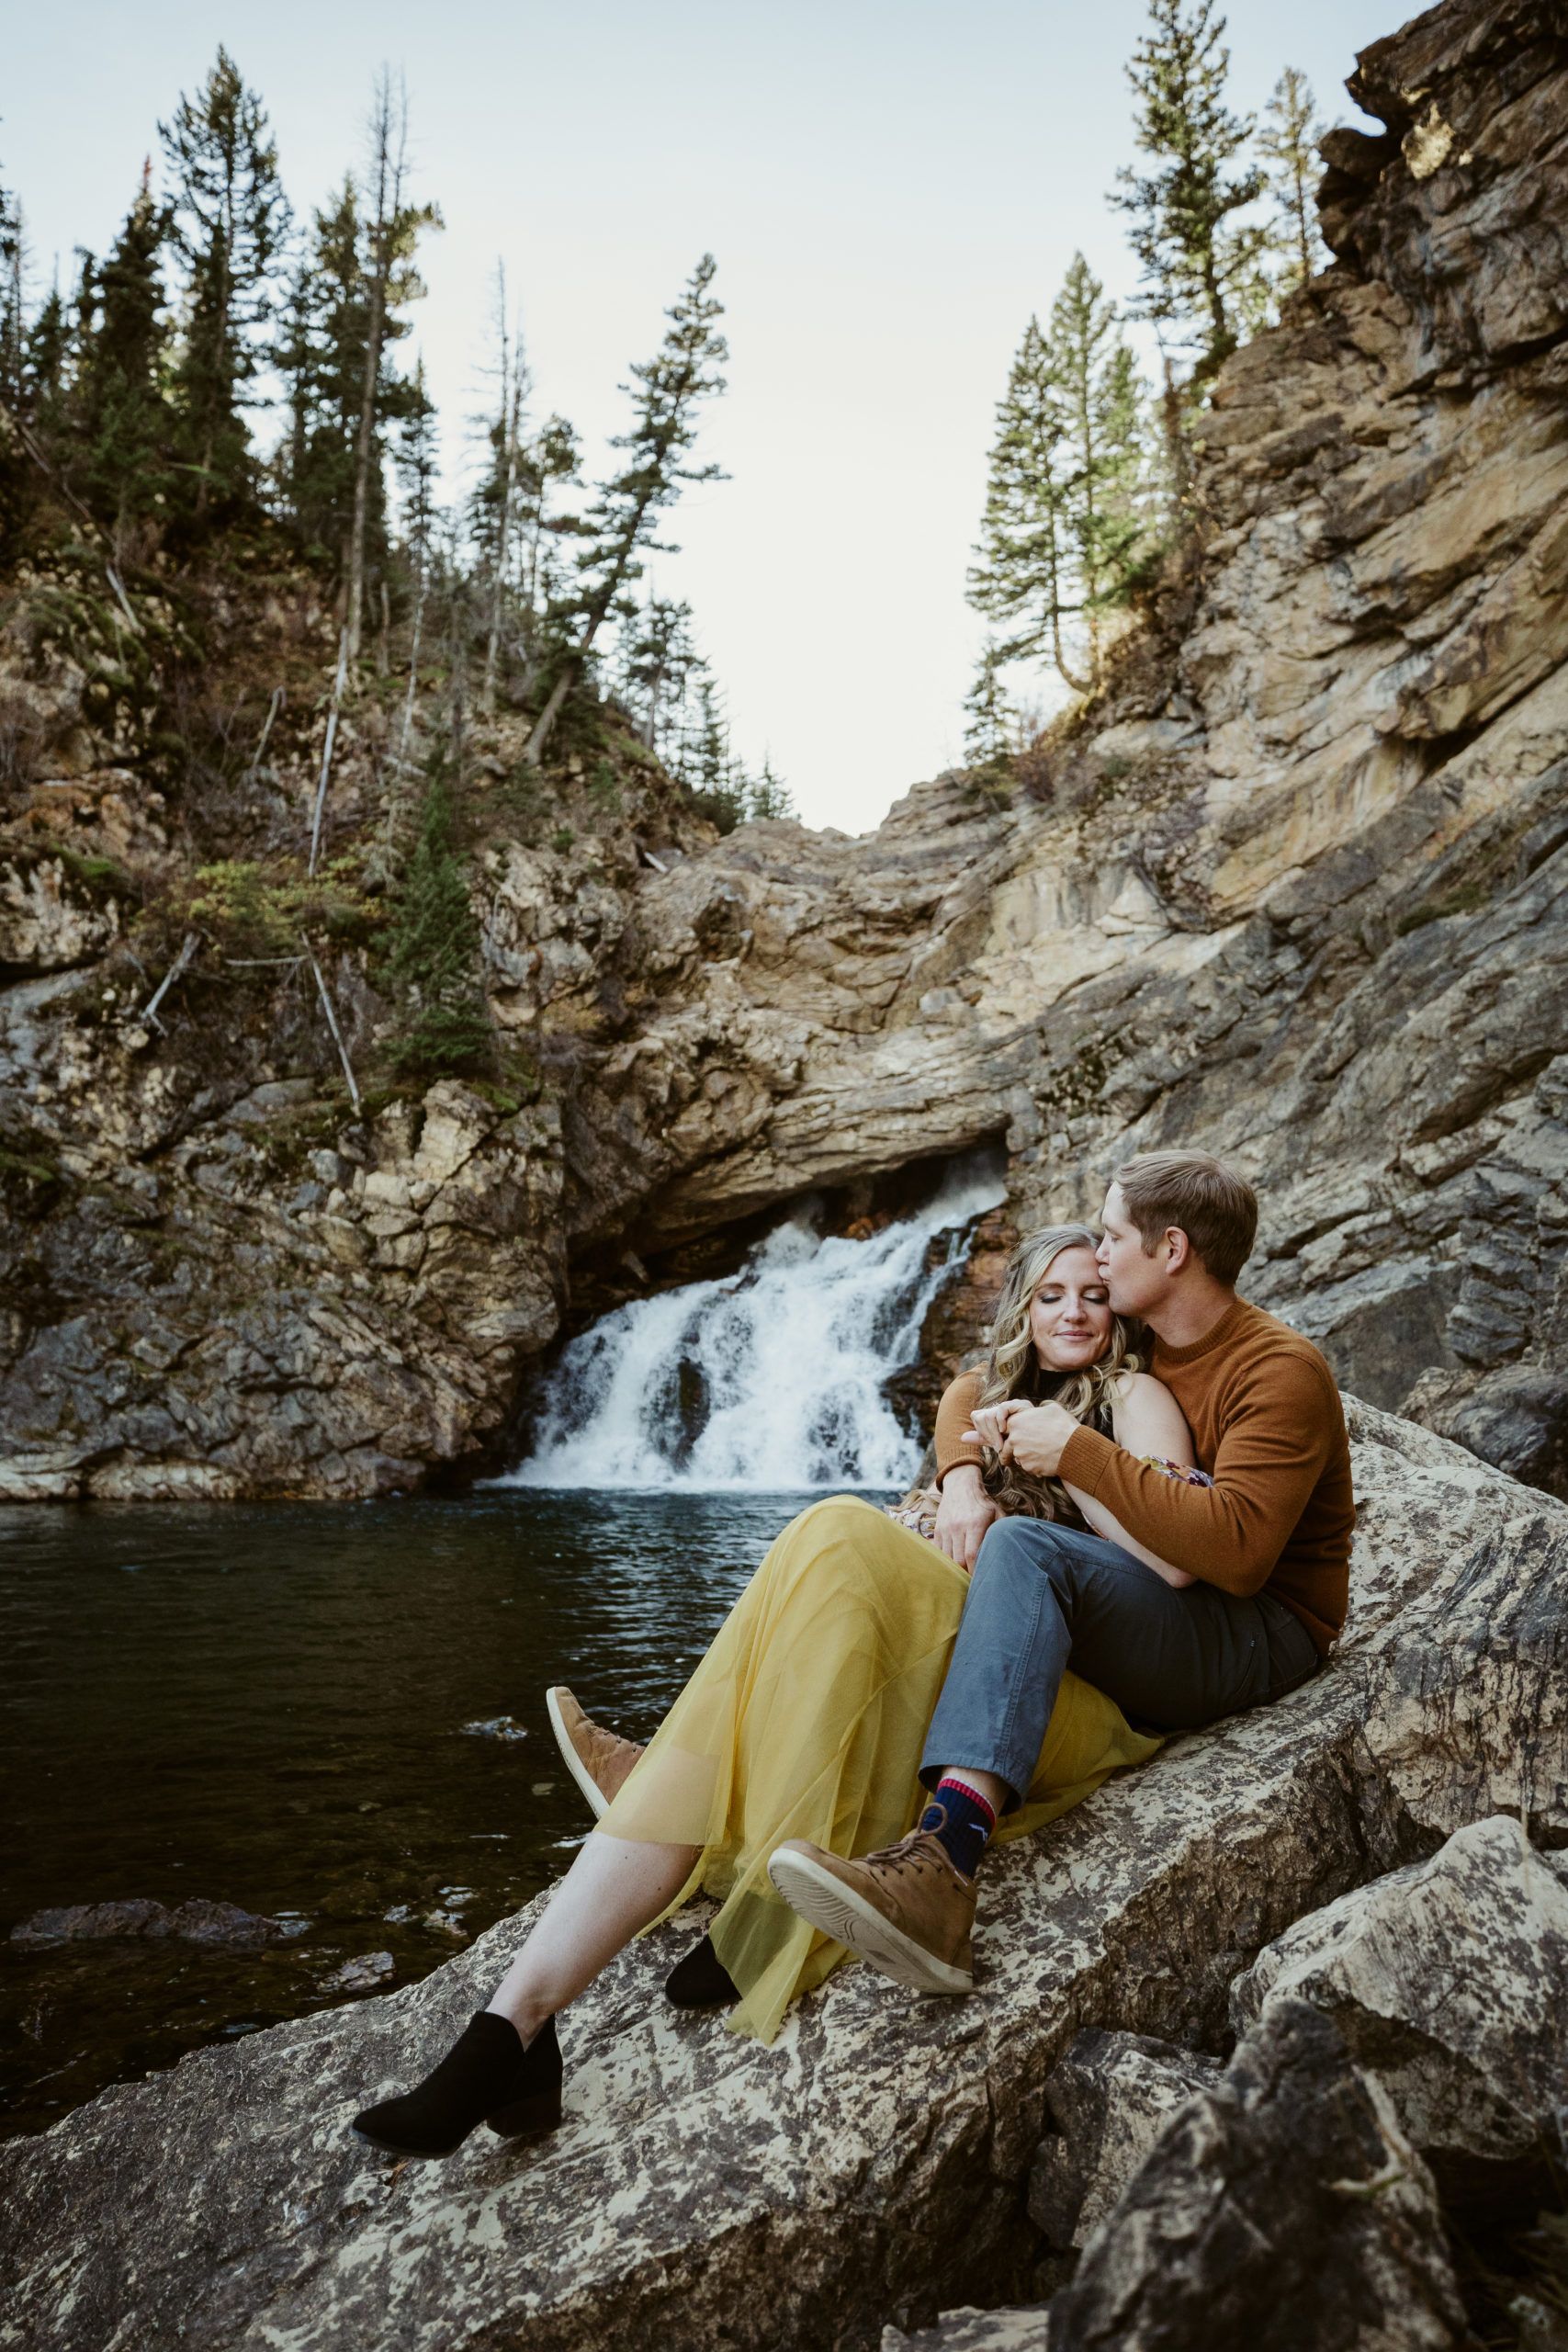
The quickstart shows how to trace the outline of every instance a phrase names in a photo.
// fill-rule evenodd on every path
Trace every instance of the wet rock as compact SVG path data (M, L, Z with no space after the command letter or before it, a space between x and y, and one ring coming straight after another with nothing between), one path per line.
M321 1981L320 1990L327 1994L359 1995L378 1990L389 1984L396 1974L396 1963L392 1953L383 1951L353 1957Z
M139 1899L42 1910L13 1928L10 1940L25 1948L37 1949L66 1942L130 1938L147 1939L175 1938L203 1944L247 1947L280 1941L286 1930L276 1919L245 1912L233 1905L194 1897L172 1910L158 1902Z
M1145 2036L1092 2030L1079 2036L1046 2081L1046 2102L1055 2131L1041 2143L1029 2178L1028 2211L1053 2247L1080 2247L1111 2210L1178 2109L1193 2095L1213 2086L1222 2071L1218 2062Z
M61 2352L88 2352L129 2310L148 2337L209 2352L274 2337L301 2352L411 2352L437 2335L447 2352L477 2352L509 2338L558 2352L644 2352L650 2340L768 2352L834 2343L870 2348L891 2316L1032 2298L1041 2241L1023 2207L1053 2070L1087 2025L1213 2050L1225 2033L1230 1983L1303 1916L1432 1850L1455 1830L1526 1798L1544 1837L1568 1830L1568 1507L1504 1477L1427 1430L1351 1408L1358 1510L1351 1622L1334 1664L1276 1706L1170 1743L1151 1764L987 1863L976 1936L977 1989L966 2002L915 2001L863 1968L846 1968L793 2009L771 2051L670 2009L661 1983L694 1930L682 1918L626 1951L563 2018L567 2120L550 2143L507 2148L481 2132L449 2163L387 2172L347 2132L356 2109L417 2079L489 1996L545 1897L415 1984L198 2052L159 2079L117 2088L37 2139L0 2145L0 2289L10 2325Z
M459 1728L464 1735L509 1742L521 1741L529 1736L526 1727L518 1724L512 1715L502 1715L494 1718L469 1722Z
M1392 2105L1375 2078L1354 2066L1333 2023L1304 2002L1280 1999L1246 2038L1220 2082L1197 2096L1169 2126L1087 2246L1074 2280L1052 2300L1050 2339L1055 2352L1200 2352L1254 2341L1309 2352L1380 2352L1396 2346L1413 2352L1472 2346L1430 2176L1402 2133Z
M1280 1999L1304 1999L1333 2018L1357 2062L1378 2073L1412 2142L1427 2156L1455 2154L1504 2161L1551 2144L1568 2081L1568 1856L1532 1849L1515 1817L1500 1815L1458 1830L1435 1855L1354 1891L1295 1924L1237 1979L1231 1995L1232 2022L1242 2031Z

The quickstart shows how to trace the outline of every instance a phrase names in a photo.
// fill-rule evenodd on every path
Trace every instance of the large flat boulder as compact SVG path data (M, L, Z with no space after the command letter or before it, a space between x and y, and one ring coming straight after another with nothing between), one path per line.
M1047 2075L1084 2027L1100 2026L1219 2050L1231 1981L1303 1915L1434 1849L1457 1828L1520 1804L1551 1831L1568 1826L1568 1510L1427 1431L1351 1404L1359 1508L1352 1623L1335 1664L1276 1707L1173 1741L1152 1763L987 1865L978 1933L979 1986L968 2001L917 2000L856 1966L797 2006L771 2051L666 2007L660 1989L682 1924L624 1956L566 2017L567 2122L548 2144L509 2150L482 2132L446 2165L383 2167L347 2134L352 2110L420 2072L488 1992L529 1917L506 1922L420 1984L194 2055L164 2077L112 2090L44 2135L0 2148L0 2346L95 2352L179 2344L186 2352L646 2352L646 2347L875 2347L884 2324L915 2329L963 2303L1030 2301L1038 2239L1025 2214L1026 2178L1043 2130Z

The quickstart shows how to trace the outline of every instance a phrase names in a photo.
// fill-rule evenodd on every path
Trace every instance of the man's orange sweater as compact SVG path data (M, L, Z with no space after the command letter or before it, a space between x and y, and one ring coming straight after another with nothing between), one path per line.
M1175 1396L1191 1431L1197 1461L1215 1480L1209 1489L1180 1484L1092 1430L1081 1426L1068 1440L1059 1466L1062 1478L1095 1498L1159 1558L1233 1594L1247 1598L1265 1589L1298 1616L1324 1653L1346 1622L1354 1512L1349 1452L1339 1396L1328 1363L1312 1343L1264 1311L1238 1298L1201 1340L1183 1349L1155 1340L1151 1371ZM979 1448L958 1439L980 1391L979 1374L965 1374L951 1385L939 1416L936 1447L939 1479L960 1461L978 1462Z

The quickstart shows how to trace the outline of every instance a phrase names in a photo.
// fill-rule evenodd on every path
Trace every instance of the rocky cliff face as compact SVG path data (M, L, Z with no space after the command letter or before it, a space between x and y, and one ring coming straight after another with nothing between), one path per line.
M532 1101L451 1083L351 1118L321 1039L305 1075L266 1065L234 1019L220 1053L105 1001L130 975L117 874L156 869L163 813L130 771L76 768L51 785L47 835L13 821L0 896L10 987L0 999L0 1116L8 1150L6 1493L360 1492L479 1455L505 1420L523 1366L558 1328L571 1276L625 1295L643 1264L795 1195L1005 1136L1016 1223L1091 1209L1117 1160L1140 1148L1201 1144L1237 1161L1264 1194L1264 1227L1246 1288L1319 1340L1348 1387L1424 1419L1524 1477L1568 1493L1568 1292L1561 1279L1568 1135L1568 20L1525 0L1452 0L1364 53L1351 88L1387 135L1332 134L1323 217L1336 261L1222 376L1196 480L1200 541L1188 573L1127 643L1111 685L1008 786L957 774L914 790L869 838L759 823L722 840L638 816L565 850L491 835L477 876L495 1020L543 1072ZM375 1028L349 953L329 974L350 1037ZM350 825L365 788L350 762L333 814ZM17 690L39 694L37 632Z

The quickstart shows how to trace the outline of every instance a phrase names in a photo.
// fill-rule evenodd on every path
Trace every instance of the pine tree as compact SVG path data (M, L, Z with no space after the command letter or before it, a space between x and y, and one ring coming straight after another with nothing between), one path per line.
M194 100L182 95L172 121L158 128L174 178L173 242L189 269L186 321L175 378L188 461L195 474L197 514L231 503L249 491L249 434L241 413L265 356L254 334L271 314L271 281L290 221L265 109L222 47L204 85Z
M1231 113L1224 101L1230 52L1221 44L1226 20L1213 16L1213 0L1150 0L1151 32L1139 42L1126 72L1136 99L1135 144L1159 165L1149 176L1124 168L1117 176L1123 190L1110 200L1131 218L1130 241L1144 270L1140 314L1198 346L1192 383L1206 384L1238 344L1236 322L1258 278L1269 234L1267 225L1238 222L1236 216L1255 202L1266 186L1263 171L1248 165L1226 176L1253 134L1253 121Z
M398 898L389 961L392 974L408 993L413 1020L392 1056L399 1064L423 1071L448 1070L469 1066L487 1053L492 1041L479 980L479 936L464 874L452 844L453 812L446 757L438 752L431 761L418 835Z
M354 496L346 564L348 597L347 644L351 660L359 654L372 541L382 537L378 526L384 508L382 427L396 410L385 361L385 345L408 330L396 313L425 292L412 262L418 238L423 231L444 225L435 206L412 207L405 201L407 128L407 103L400 88L394 94L389 74L384 68L377 83L370 120L370 187L375 203L367 225L362 276L364 286L364 345L354 447Z
M387 518L383 456L386 432L412 412L419 397L391 366L391 345L409 331L395 311L423 291L411 265L414 240L434 215L405 206L384 296L368 463L362 476L359 464L366 378L371 347L371 232L362 218L358 192L351 176L326 209L314 216L310 252L291 280L274 359L285 382L289 424L275 462L281 499L307 555L336 563L345 582L352 571L357 519L363 521L362 581L379 572L387 553ZM365 513L357 516L362 480Z
M697 404L726 389L718 369L728 355L715 323L724 311L708 291L716 267L712 255L704 255L679 300L666 313L671 323L660 352L649 363L633 363L631 373L640 387L633 429L612 444L630 453L628 465L602 488L585 520L589 542L579 560L582 582L570 607L575 631L524 754L537 764L568 695L581 677L600 630L612 616L630 613L623 592L641 573L640 552L659 547L652 536L659 513L677 499L683 484L723 479L717 465L692 466L681 462L695 442Z
M161 259L170 233L169 214L152 202L150 164L113 252L96 272L85 256L77 329L85 347L80 372L89 494L97 512L111 523L118 559L135 522L161 518L169 503L176 418L166 391L167 332Z
M765 755L761 775L750 784L745 796L748 817L753 820L795 819L796 811L793 797L784 784L773 771L770 759Z
M998 672L1001 665L996 643L987 639L964 707L967 715L964 741L973 766L987 766L1010 754L1017 747L1017 715L1009 699Z
M413 573L414 602L409 660L409 676L397 755L399 767L406 767L418 686L420 657L438 518L434 497L438 466L435 405L428 394L422 356L407 383L408 400L393 451L393 466L401 494L404 543Z
M492 371L499 388L492 412L473 421L483 431L488 462L469 501L471 537L488 578L488 627L479 707L487 714L493 711L500 654L516 545L525 458L523 421L531 378L525 359L521 326L509 319L504 264L497 260L494 323L496 359Z
M20 198L0 186L0 399L16 413L23 409L26 395L25 368L27 340L25 282L27 266L25 226Z
M1325 265L1327 255L1316 221L1315 186L1323 172L1315 152L1325 127L1315 119L1315 101L1308 79L1294 67L1285 67L1266 109L1272 121L1259 131L1258 145L1266 161L1269 191L1276 207L1276 239L1284 262L1279 289L1287 294L1307 283Z
M692 635L690 604L650 597L623 636L622 662L623 689L629 703L643 705L638 729L645 745L658 752L664 735L679 713L698 659Z
M721 835L728 835L748 814L746 786L731 753L722 699L705 662L696 656L690 666L681 734L674 762L676 775L688 791L695 811L716 826Z
M1066 484L1070 460L1064 448L1068 428L1053 354L1035 317L1031 318L1011 368L1007 391L998 405L977 565L969 572L969 602L993 621L1010 626L1010 634L996 653L1001 663L1050 651L1064 680L1081 692L1087 684L1067 667L1062 622L1079 608L1072 589Z
M1133 354L1120 333L1116 311L1079 252L1076 253L1053 311L1050 346L1056 397L1066 424L1059 452L1062 463L1062 514L1077 566L1076 594L1089 630L1090 676L1097 681L1100 666L1100 623L1106 609L1120 595L1134 568L1145 525L1137 502L1142 467L1142 391Z

